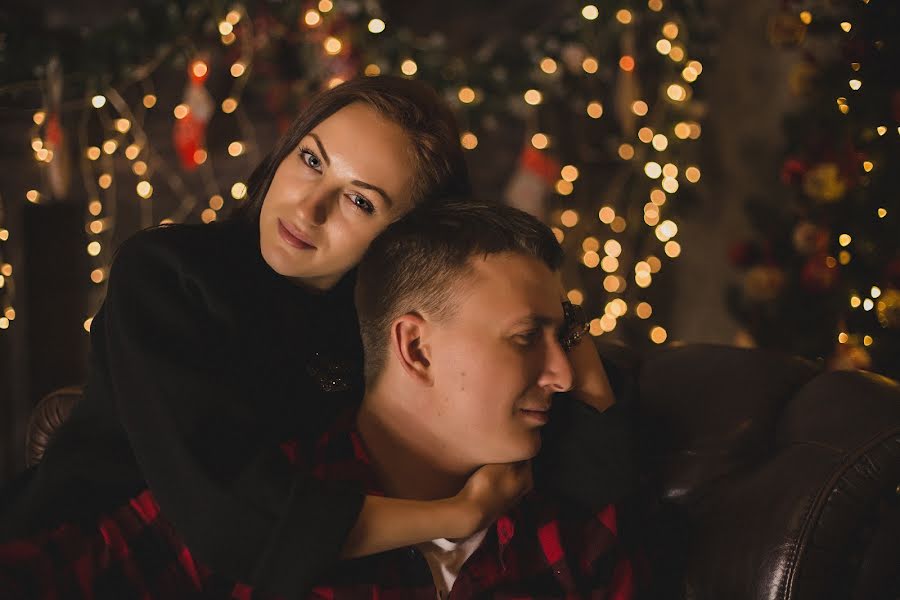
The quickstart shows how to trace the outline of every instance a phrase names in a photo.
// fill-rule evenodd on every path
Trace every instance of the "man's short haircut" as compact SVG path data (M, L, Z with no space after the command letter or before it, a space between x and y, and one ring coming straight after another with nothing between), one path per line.
M456 294L465 287L466 275L472 272L471 257L511 252L529 256L541 261L555 272L559 267L564 253L550 229L533 216L508 206L464 200L424 203L386 229L370 246L359 267L355 296L365 354L366 383L373 383L382 372L387 358L390 325L398 316L410 313L427 314L430 318L441 320L451 317L456 306Z

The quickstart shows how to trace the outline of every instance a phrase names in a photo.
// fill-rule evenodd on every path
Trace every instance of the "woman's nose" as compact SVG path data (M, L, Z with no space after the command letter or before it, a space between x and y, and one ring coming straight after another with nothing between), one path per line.
M297 205L297 213L303 222L313 226L319 226L325 223L334 201L335 192L323 187L317 187L302 196Z

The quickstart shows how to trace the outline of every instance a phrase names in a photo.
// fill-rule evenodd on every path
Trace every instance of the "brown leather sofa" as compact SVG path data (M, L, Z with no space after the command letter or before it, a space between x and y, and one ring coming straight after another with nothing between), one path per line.
M768 352L707 345L670 347L641 358L618 346L601 346L618 397L635 418L641 477L638 493L625 512L646 557L651 588L647 598L698 600L897 600L900 596L900 384L867 372L825 371L816 364ZM79 390L69 388L46 397L36 409L28 442L29 461L39 461L47 437L77 401Z

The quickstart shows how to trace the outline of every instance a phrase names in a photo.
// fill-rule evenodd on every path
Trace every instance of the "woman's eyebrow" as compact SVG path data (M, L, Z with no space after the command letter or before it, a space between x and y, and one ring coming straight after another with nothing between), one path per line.
M330 159L319 137L314 133L310 132L308 135L313 138L317 145L320 152L325 163L330 166Z
M372 190L380 194L383 198L388 207L390 207L393 205L393 201L389 195L381 188L377 186L358 180L353 180L351 183L359 187L367 189Z

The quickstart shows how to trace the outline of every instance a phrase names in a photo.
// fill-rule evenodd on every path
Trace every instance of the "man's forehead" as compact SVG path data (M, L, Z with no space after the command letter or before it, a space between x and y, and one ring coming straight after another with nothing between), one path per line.
M476 257L471 260L472 271L468 283L470 300L489 307L502 314L502 319L514 321L532 316L558 320L563 315L556 288L556 275L540 259L517 253L503 253Z

